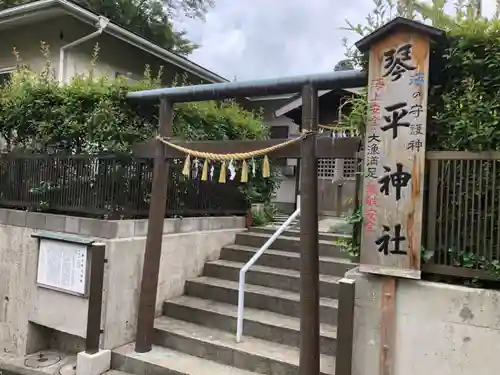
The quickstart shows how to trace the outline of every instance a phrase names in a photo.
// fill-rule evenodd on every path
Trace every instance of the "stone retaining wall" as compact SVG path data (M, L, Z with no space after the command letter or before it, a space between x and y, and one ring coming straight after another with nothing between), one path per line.
M22 356L35 350L43 349L43 338L32 323L84 339L86 333L87 299L36 286L36 274L38 254L38 240L31 235L42 230L90 237L106 244L106 263L104 279L102 326L103 324L102 347L112 348L134 340L135 334L138 302L148 220L132 220L114 221L0 209L0 353ZM204 263L218 258L220 250L223 246L233 242L237 232L244 230L245 220L241 217L205 217L201 218L165 219L157 307L157 313L161 313L161 304L164 299L182 295L186 279L201 275Z

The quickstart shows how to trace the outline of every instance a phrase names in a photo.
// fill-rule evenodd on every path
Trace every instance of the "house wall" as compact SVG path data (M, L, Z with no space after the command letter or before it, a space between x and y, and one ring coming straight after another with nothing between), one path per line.
M397 284L395 316L395 343L389 348L393 353L393 375L417 375L428 374L451 375L489 375L497 373L500 362L498 351L500 344L500 291L464 287L433 282L398 279ZM354 269L345 276L355 280L356 293L354 331L353 375L382 375L380 371L380 331L382 291L382 277L359 274Z
M50 62L56 61L56 48L60 45L58 33L56 32L60 29L61 19L56 19L58 20L41 22L28 26L24 26L16 29L0 30L0 69L15 67L17 63L16 58L13 53L13 49L16 49L23 63L27 64L35 70L42 70L46 60L40 51L40 42L44 41L50 44L51 48L51 52L49 58Z
M273 201L278 205L280 209L286 212L293 212L295 208L296 192L296 177L294 176L289 177L282 175L280 185L276 193L276 196ZM299 131L299 127L290 119L285 116L281 116L277 118L268 118L267 123L271 126L288 126L288 136L291 137L298 135ZM295 166L295 173L297 173L297 166L298 162L297 159L286 159L286 166Z
M42 230L90 237L106 243L106 257L108 261L105 266L103 298L102 326L104 331L100 344L105 348L113 348L135 339L138 304L148 220L110 221L12 210L0 209L0 298L0 354L20 356L41 348L39 331L30 328L32 323L81 338L86 336L88 300L84 298L38 287L36 281L38 250L38 240L31 236L36 232ZM163 300L182 295L186 279L200 275L206 261L218 259L221 247L234 242L235 234L244 229L244 219L239 217L165 219L156 309L157 315L161 314Z
M40 42L45 42L50 48L50 54L49 59L57 77L59 69L59 50L63 46L97 30L95 27L82 22L71 16L60 16L55 18L21 26L17 28L0 31L0 69L16 66L16 59L12 52L15 47L23 61L35 70L42 70L46 60L40 51ZM92 52L97 42L99 46L98 59L94 69L96 75L106 75L113 79L117 73L129 75L136 80L142 78L146 65L150 66L153 72L158 72L160 67L164 66L163 80L170 83L175 76L183 73L179 68L136 47L104 33L102 35L74 47L69 48L66 53L65 74L66 80L77 74L87 73L91 67ZM200 78L187 77L194 82L199 82Z
M249 110L262 110L264 122L271 128L281 126L288 128L286 137L292 137L299 135L299 126L290 118L286 116L275 117L275 110L287 99L274 99L249 101L244 98L240 98L239 103L245 108ZM296 176L289 177L282 175L281 182L273 201L283 212L293 212L295 208L296 192ZM284 166L297 166L297 161L295 158L271 162L277 164L282 171Z

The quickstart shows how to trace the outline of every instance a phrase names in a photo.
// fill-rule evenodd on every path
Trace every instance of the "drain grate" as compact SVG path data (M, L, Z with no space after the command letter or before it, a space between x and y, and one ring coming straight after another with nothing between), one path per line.
M76 364L72 363L67 363L61 367L59 371L59 375L75 375L76 373Z
M62 360L61 356L55 353L47 352L42 352L34 354L25 357L25 366L29 368L43 368L48 367L54 365L58 363Z

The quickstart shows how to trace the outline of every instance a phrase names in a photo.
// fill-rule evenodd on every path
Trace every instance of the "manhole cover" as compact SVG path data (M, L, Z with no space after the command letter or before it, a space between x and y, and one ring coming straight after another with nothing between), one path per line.
M76 373L76 364L72 363L69 363L64 365L60 368L59 373L61 375L75 375Z
M41 352L31 355L27 356L25 359L25 366L29 368L42 368L51 366L61 361L62 357L57 354L49 352Z

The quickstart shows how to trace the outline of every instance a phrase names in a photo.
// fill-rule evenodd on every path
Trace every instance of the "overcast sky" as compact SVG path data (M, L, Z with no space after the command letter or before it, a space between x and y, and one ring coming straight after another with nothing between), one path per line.
M216 7L208 13L205 22L198 20L184 20L178 24L187 31L190 39L203 46L190 56L192 60L230 80L235 78L239 80L282 76L330 71L336 62L344 58L344 49L341 42L343 37L347 37L354 43L358 38L355 34L341 29L345 25L345 19L355 22L363 22L365 16L372 8L373 0L216 0ZM483 12L487 15L493 13L495 0L483 0Z

